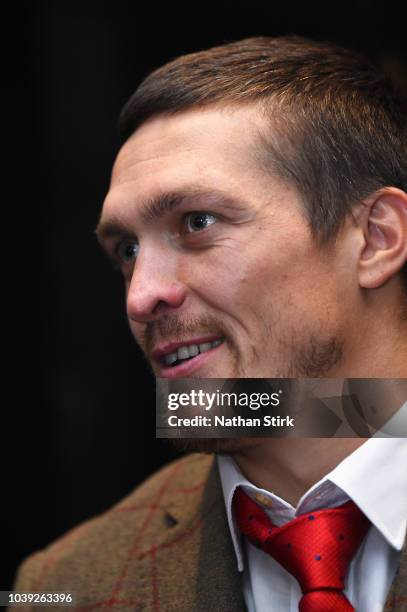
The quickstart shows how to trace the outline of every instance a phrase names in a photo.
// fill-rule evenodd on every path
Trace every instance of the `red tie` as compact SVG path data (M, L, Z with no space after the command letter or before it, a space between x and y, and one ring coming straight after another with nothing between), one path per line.
M349 612L355 610L343 593L345 578L351 561L368 530L370 522L351 499L339 507L320 510L301 515L280 527L274 525L262 508L251 499L241 488L236 488L233 500L234 514L241 532L255 545L270 555L298 580L303 594L299 604L299 612Z

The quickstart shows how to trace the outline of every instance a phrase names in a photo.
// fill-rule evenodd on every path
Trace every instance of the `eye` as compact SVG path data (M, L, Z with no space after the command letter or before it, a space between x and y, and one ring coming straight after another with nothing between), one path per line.
M136 258L138 253L139 247L138 241L130 240L124 240L118 244L116 249L116 253L121 262L126 263L133 262Z
M216 222L217 218L213 215L209 213L205 212L194 212L186 215L186 226L187 232L197 232L205 229Z

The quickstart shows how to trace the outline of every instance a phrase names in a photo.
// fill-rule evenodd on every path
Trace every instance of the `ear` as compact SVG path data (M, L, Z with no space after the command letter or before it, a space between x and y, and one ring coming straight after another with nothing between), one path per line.
M400 270L407 260L407 193L397 188L389 187L377 191L364 201L362 214L358 218L363 233L364 243L358 263L358 275L360 287L372 289L380 287Z

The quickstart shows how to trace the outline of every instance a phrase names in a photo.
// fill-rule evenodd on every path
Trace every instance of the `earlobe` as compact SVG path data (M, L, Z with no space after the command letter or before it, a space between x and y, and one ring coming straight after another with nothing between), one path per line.
M360 217L364 238L364 246L360 255L358 268L359 283L361 287L371 289L380 287L398 273L407 260L407 194L396 188L386 188L378 192L365 202L366 214Z

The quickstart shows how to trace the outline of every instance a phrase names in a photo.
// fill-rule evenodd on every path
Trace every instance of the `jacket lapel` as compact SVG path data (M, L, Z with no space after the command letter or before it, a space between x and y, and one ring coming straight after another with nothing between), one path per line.
M225 508L216 461L209 455L191 455L178 464L181 469L171 476L171 484L161 499L155 515L155 519L145 536L147 546L139 552L133 576L140 603L137 609L185 612L246 612L241 581L228 528Z
M207 478L198 497L192 493L181 507L179 495L173 499L169 499L165 510L178 524L180 537L178 550L173 550L173 557L179 556L182 561L175 573L167 577L169 581L178 583L184 593L190 591L189 603L182 597L185 604L177 600L177 612L207 612L211 610L218 612L244 612L246 609L244 601L241 575L237 570L237 564L228 526L222 490L216 461L212 457L210 463L207 463ZM193 489L190 483L184 483L184 490ZM175 535L175 529L170 538L165 540L168 544ZM193 531L193 537L186 537Z
M242 574L238 572L236 558L228 526L225 505L216 462L214 462L209 476L208 483L203 500L204 516L208 517L202 523L202 536L200 544L196 596L197 605L196 609L204 611L212 610L240 612L246 610L243 594Z

